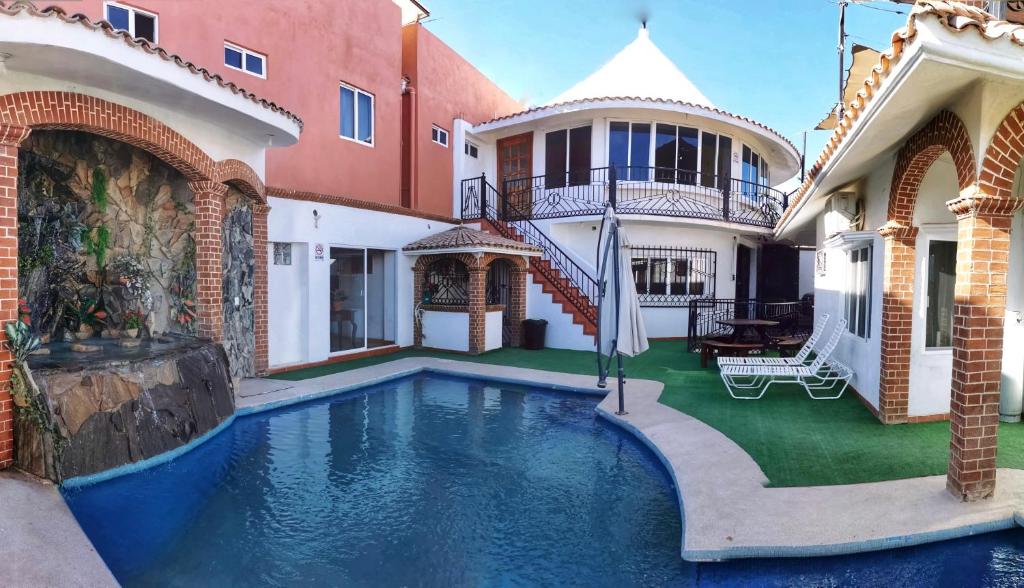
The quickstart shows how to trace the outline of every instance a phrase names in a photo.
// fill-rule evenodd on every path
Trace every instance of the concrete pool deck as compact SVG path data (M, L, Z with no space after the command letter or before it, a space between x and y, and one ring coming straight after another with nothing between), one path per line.
M664 384L648 380L629 380L626 387L626 415L618 417L616 393L596 388L595 377L433 358L407 358L381 364L297 382L259 379L244 381L237 394L239 414L286 405L425 371L484 378L504 382L608 394L598 405L599 414L629 431L654 450L674 478L684 518L681 556L688 561L712 561L737 558L822 556L894 548L966 536L1024 525L1024 470L999 469L996 496L978 503L962 503L945 490L945 475L863 484L767 489L768 478L748 454L722 433L694 418L658 402Z
M60 586L65 587L102 587L119 585L82 530L55 485L16 471L0 471L0 568L5 586L18 587Z

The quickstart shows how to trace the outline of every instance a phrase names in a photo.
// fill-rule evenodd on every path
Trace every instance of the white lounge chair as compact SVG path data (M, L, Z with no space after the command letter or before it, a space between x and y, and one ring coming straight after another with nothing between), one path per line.
M794 383L802 385L812 399L835 399L840 397L847 387L852 374L851 370L838 362L828 361L846 328L848 322L844 319L840 319L830 337L809 365L737 364L721 366L720 373L723 381L730 395L736 399L760 399L771 385L781 383ZM842 385L837 393L832 389L841 381ZM825 390L830 392L826 395L820 395ZM741 391L754 391L750 395Z
M814 328L811 335L794 357L765 357L761 356L751 357L718 357L718 366L735 365L809 365L812 361L809 356L823 333L829 319L829 314L823 314Z

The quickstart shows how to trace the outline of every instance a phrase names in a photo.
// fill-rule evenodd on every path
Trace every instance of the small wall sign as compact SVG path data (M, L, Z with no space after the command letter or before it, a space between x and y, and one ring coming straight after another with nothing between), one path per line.
M324 255L325 249L323 244L317 243L314 247L314 259L318 261L324 261Z
M824 249L820 249L816 252L815 259L815 268L817 276L825 276L827 272L826 252Z

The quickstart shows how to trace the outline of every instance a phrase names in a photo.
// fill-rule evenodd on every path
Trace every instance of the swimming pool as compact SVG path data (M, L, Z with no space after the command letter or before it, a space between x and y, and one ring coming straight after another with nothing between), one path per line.
M1024 533L1011 532L888 552L822 559L758 560L696 565L679 559L681 523L672 482L655 456L632 436L595 415L597 397L433 375L418 375L312 402L240 418L220 434L189 453L151 469L65 492L69 506L115 575L124 585L310 585L383 586L582 585L592 586L665 585L853 585L1012 584L1024 582Z

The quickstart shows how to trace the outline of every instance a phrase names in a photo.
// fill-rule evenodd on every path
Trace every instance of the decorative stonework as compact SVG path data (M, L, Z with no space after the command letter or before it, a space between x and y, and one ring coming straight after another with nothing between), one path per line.
M254 264L253 212L248 198L234 190L229 190L225 204L226 213L223 222L222 238L223 298L223 344L229 359L233 378L250 377L256 375L254 293L255 295Z
M194 280L188 257L194 248L191 235L194 219L192 196L182 175L145 151L120 142L85 133L62 131L37 131L22 145L20 157L18 221L27 227L18 243L22 251L20 295L28 300L37 329L46 336L59 335L62 309L53 286L55 267L37 255L40 249L59 249L63 244L41 238L37 226L47 233L51 220L68 222L67 215L71 213L82 227L106 226L110 234L108 261L125 255L136 257L150 273L149 286L152 293L152 309L143 309L153 317L150 324L154 333L187 333L191 330L177 318L179 313L172 290L180 280ZM94 285L103 280L94 257L82 250L54 251L49 258L65 254L78 257L83 271L76 281L93 300L103 298L104 306L111 315L109 326L119 327L123 311L133 310L134 303L128 300L112 275L105 276L108 289L103 293L96 292ZM100 212L92 201L93 183L99 176L106 180L106 212Z

